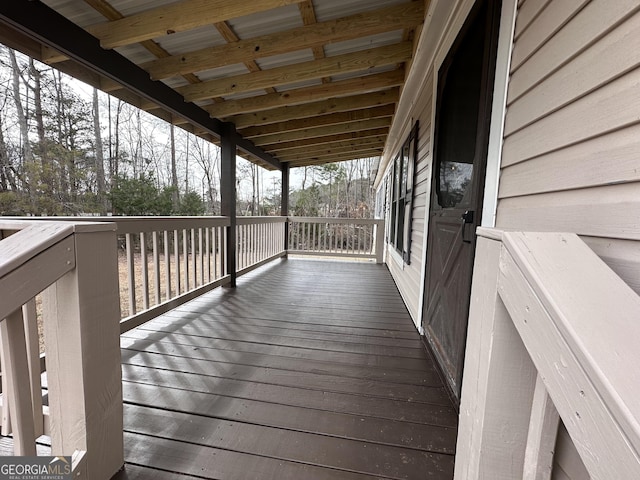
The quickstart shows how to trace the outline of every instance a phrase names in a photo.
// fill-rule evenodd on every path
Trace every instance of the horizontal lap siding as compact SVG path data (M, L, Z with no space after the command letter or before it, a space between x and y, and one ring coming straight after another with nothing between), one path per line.
M561 2L526 0L521 6L518 14L508 97L497 220L497 227L530 230L577 232L635 291L640 293L640 242L640 4L635 0L569 0Z
M423 251L425 224L424 220L429 203L429 198L431 175L431 158L430 153L432 101L432 77L427 81L421 97L418 102L414 115L419 122L417 162L414 171L414 181L411 243L411 256L410 263L402 266L393 258L388 257L387 264L415 324L419 326L420 314L421 277L423 268L424 251Z
M509 86L496 227L532 231L568 231L578 233L593 250L636 291L640 294L640 5L637 0L526 0L519 5L512 59L512 68ZM557 442L553 480L581 480L589 478L566 431L561 427Z

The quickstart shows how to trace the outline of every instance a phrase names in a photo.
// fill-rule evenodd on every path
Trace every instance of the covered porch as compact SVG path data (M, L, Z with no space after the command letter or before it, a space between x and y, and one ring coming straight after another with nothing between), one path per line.
M74 472L84 478L148 479L155 478L378 478L411 479L428 475L437 479L452 479L458 415L431 356L426 349L386 266L381 263L382 220L281 217L242 217L232 230L227 217L177 217L135 218L113 217L92 219L42 220L13 219L1 221L5 251L0 288L8 294L2 302L2 425L4 454L74 454ZM39 354L36 303L42 308L45 354Z

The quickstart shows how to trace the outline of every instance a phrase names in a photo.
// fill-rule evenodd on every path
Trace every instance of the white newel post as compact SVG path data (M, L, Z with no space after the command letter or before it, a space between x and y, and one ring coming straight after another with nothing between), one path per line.
M537 372L498 293L499 264L502 248L498 231L487 232L488 239L479 231L472 289L464 374L461 397L460 417L455 466L455 480L502 480L522 478L530 415Z
M76 267L48 289L43 297L48 384L50 395L50 411L52 455L70 455L77 451L86 451L80 478L99 480L111 478L123 465L123 408L121 374L121 356L119 342L119 326L120 314L118 284L118 266L116 246L115 224L88 224L75 226Z
M375 232L375 238L376 252L375 250L376 258L376 263L380 264L384 263L384 249L385 245L384 238L384 230L385 230L383 222L379 222L374 226Z

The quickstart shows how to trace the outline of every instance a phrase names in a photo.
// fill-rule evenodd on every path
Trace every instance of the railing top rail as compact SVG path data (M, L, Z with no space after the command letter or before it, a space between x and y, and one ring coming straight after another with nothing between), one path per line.
M112 223L117 225L117 232L120 234L183 229L209 227L228 226L230 223L229 217L213 216L88 216L86 217L34 217L28 219L35 221L68 222L84 224L85 223L101 223L105 222ZM25 220L16 217L15 220Z
M236 223L239 225L257 224L278 223L284 223L287 221L287 217L279 216L240 216L236 218Z
M289 216L288 220L293 222L316 223L350 224L369 225L379 225L384 224L384 219L365 219L359 218L329 217L303 217Z
M18 232L2 240L0 251L0 277L3 277L41 253L48 248L74 233L74 225L68 223L34 222L7 220L0 220L0 230L19 230Z
M625 432L636 451L640 454L640 405L637 400L640 386L640 370L630 367L637 364L639 358L637 340L640 336L640 297L575 234L557 233L532 233L512 232L503 234L503 243L542 303L553 319L558 331L586 372L621 429Z
M592 478L639 478L640 469L640 371L634 367L639 359L637 340L640 336L640 297L592 250L575 233L503 231L496 229L479 229L477 233L485 239L500 242L497 292L547 392L564 423Z

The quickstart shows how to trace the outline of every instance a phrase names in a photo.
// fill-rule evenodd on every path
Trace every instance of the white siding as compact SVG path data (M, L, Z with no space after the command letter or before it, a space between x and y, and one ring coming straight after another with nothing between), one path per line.
M497 227L530 230L557 230L577 232L636 292L640 292L640 131L640 5L637 0L569 0L563 1L525 0L519 9L512 61L512 73L509 86L497 220Z
M568 231L578 233L636 292L640 293L640 3L636 0L526 0L519 5L508 95L496 227L532 231ZM558 433L553 480L582 480L590 478L563 426Z
M387 264L414 322L418 327L420 320L420 313L421 277L424 266L424 254L423 250L425 226L425 217L429 202L429 198L431 174L431 132L432 100L431 95L433 78L429 77L422 95L416 104L414 120L419 120L417 159L414 174L414 188L411 241L410 264L399 265L400 260L387 255ZM389 244L388 249L395 248ZM409 134L407 130L405 137Z

